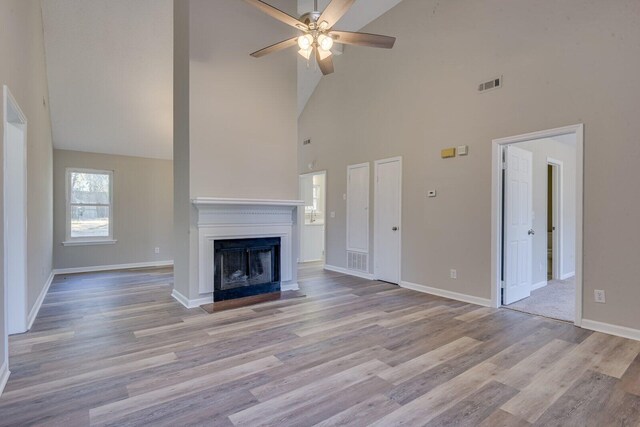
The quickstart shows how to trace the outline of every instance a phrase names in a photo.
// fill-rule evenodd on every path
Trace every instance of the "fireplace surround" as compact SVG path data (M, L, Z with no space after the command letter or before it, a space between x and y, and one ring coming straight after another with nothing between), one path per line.
M198 268L198 279L197 300L192 296L188 304L200 304L227 299L223 290L215 289L215 250L217 242L228 240L255 239L279 239L279 264L277 268L279 276L280 290L298 290L296 264L297 246L295 246L297 229L297 210L304 202L296 200L250 199L210 198L199 197L191 200L197 210Z

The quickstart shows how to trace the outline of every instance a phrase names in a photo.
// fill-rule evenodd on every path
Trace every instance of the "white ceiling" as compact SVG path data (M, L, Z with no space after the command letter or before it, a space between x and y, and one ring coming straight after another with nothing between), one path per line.
M402 0L357 0L352 7L339 22L335 28L346 31L358 31L371 22L379 17L398 4ZM306 60L298 55L298 115L300 115L321 79L322 75L317 66L308 67ZM298 13L301 15L312 10L314 5L314 0L298 0ZM321 11L328 5L330 0L318 0L318 7ZM341 72L337 66L335 73ZM324 78L332 78L330 75ZM349 50L348 46L345 50Z
M61 149L167 159L172 158L173 120L173 0L46 0L42 2L47 67L54 146Z
M173 119L173 0L44 0L42 3L53 137L55 148L91 152L168 159L172 159ZM335 28L350 31L357 31L398 4L402 0L358 0ZM322 77L316 66L309 68L301 57L298 63L298 113L300 114ZM313 9L313 0L298 0L298 9L301 14ZM319 0L319 9L324 9L330 0ZM273 25L283 25L274 20Z

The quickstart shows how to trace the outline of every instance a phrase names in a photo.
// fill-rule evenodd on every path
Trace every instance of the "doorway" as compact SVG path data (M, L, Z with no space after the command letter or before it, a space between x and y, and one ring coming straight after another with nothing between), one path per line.
M4 161L3 165L4 223L4 243L5 323L6 327L5 340L9 334L23 333L27 331L27 295L26 291L27 263L27 198L26 151L27 119L8 89L5 85L3 89Z
M376 279L390 283L399 284L401 280L401 227L402 185L402 157L375 161L374 202L374 274Z
M493 147L492 234L492 304L496 307L503 307L580 324L582 316L582 227L583 126L573 126L494 140Z
M300 252L299 261L302 263L317 262L324 261L325 257L326 209L326 191L327 187L326 176L326 171L323 171L300 175L299 179L300 185L300 197L304 202L304 208L300 222L302 224L300 236Z

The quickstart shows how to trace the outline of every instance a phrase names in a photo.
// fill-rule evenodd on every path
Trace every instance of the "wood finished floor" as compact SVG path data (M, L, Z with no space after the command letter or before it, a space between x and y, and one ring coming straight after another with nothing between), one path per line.
M508 310L495 310L426 295L387 284L321 271L316 265L300 269L300 284L308 297L267 303L209 315L200 309L187 310L170 297L172 270L137 270L56 277L31 332L10 338L11 377L0 400L0 425L115 426L140 425L164 426L345 425L521 426L532 425L567 426L637 426L640 422L640 342L587 331L567 324Z

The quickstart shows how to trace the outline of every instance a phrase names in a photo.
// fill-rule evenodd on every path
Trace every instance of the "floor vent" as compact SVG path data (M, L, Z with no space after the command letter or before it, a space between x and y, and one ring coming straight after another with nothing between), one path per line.
M347 267L348 269L366 273L368 272L368 253L353 252L349 251L347 253Z

